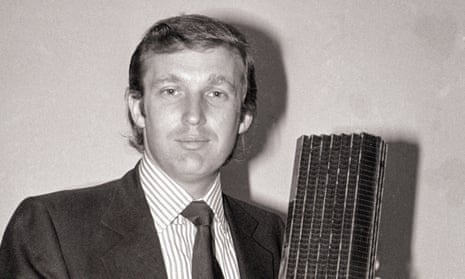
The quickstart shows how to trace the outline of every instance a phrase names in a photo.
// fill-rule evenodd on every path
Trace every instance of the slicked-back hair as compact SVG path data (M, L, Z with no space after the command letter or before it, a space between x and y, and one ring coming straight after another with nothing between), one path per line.
M129 70L129 87L127 93L131 97L142 100L140 109L144 114L143 103L144 90L143 81L145 71L144 66L144 60L155 54L166 53L172 53L186 49L195 50L204 50L219 47L225 47L238 54L241 58L244 64L246 70L242 79L242 95L245 91L246 96L241 108L241 119L245 113L254 115L256 110L256 99L257 89L255 77L254 63L249 51L249 45L244 35L234 27L216 19L201 15L183 15L165 19L157 22L148 30L143 38L136 48L131 58ZM144 142L143 129L137 126L132 118L131 113L128 111L128 117L133 133L129 140L130 144L140 152L144 151Z

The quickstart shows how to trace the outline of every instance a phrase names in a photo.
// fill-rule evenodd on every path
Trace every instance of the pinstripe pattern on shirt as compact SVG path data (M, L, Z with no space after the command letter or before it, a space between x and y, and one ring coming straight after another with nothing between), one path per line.
M144 154L139 168L141 184L153 218L155 226L160 242L166 270L169 279L191 279L191 268L192 254L196 231L195 226L180 214L193 200L191 196L174 181L158 166L150 160L146 154ZM200 199L206 202L211 208L214 213L213 226L213 235L215 250L215 255L223 273L225 279L239 278L239 270L235 251L231 233L224 214L220 176L218 175L206 195Z

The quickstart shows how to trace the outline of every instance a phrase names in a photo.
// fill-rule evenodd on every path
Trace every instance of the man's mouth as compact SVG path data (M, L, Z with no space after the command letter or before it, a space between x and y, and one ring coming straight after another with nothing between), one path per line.
M176 140L184 149L191 150L196 150L200 149L206 145L208 144L209 140L205 138L193 137L188 137L184 138L181 138Z

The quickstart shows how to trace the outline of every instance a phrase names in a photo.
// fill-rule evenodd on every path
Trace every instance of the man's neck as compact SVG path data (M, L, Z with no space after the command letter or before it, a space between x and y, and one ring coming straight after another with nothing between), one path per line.
M199 180L199 179L194 180L190 181L182 181L175 179L177 178L171 178L179 185L195 200L199 199L205 196L211 188L215 182L216 179L218 175L218 173L215 174L210 176L204 179Z
M195 200L199 199L205 196L214 184L217 179L219 179L219 171L213 173L209 175L202 177L194 176L188 177L190 176L177 177L171 175L162 168L158 162L151 157L149 153L145 153L143 159L149 163L155 168L162 173L185 191Z

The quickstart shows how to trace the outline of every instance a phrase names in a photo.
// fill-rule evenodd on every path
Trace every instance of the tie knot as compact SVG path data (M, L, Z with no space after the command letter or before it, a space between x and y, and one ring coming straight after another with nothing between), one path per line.
M213 217L213 213L210 207L203 201L193 201L192 203L187 206L181 214L186 218L190 220L196 227L201 226L210 226Z

